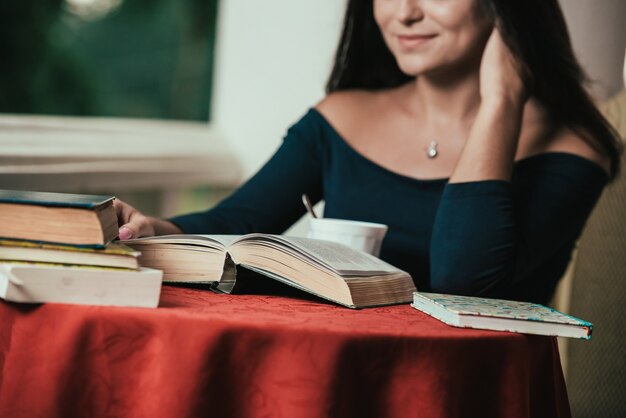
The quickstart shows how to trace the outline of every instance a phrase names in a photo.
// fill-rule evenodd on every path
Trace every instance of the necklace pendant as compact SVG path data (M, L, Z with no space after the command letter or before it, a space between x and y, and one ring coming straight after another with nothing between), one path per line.
M438 142L436 141L432 141L429 146L427 150L427 157L431 159L436 158L438 154L437 145L438 147Z

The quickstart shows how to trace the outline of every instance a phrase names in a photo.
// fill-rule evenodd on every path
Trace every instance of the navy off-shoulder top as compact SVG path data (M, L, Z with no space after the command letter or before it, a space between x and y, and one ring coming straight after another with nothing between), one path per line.
M547 303L553 294L558 280L564 273L577 239L608 178L603 169L587 159L569 153L544 153L516 162L511 181L492 180L449 184L446 179L421 180L401 175L382 167L359 153L342 138L319 112L312 108L302 119L289 129L281 147L259 172L229 197L210 210L170 219L186 233L243 234L253 232L281 234L305 213L300 196L306 192L314 202L325 199L325 217L358 220L388 224L389 230L383 242L380 257L411 274L419 290L503 298Z

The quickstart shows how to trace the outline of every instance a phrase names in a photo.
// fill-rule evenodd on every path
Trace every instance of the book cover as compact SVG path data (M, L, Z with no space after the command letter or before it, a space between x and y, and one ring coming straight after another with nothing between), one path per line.
M0 189L0 203L24 204L28 204L44 206L70 207L83 208L96 208L114 200L114 196L76 194L64 193L41 192L14 190L6 190Z
M421 292L414 292L412 307L421 311L452 326L545 335L590 339L593 327L591 323L568 315L546 306L534 303L475 297Z

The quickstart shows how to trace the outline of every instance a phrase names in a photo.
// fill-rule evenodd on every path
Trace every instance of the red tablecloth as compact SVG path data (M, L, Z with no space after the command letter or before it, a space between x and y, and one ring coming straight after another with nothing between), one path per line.
M454 328L441 323L406 305L362 310L353 310L319 302L286 297L217 295L206 291L164 286L159 309L115 308L55 304L21 305L0 301L0 418L77 417L284 417L288 418L327 417L568 417L570 412L555 338Z

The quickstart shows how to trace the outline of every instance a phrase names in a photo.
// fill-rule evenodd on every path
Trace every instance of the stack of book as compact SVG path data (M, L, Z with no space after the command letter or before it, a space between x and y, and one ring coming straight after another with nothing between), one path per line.
M138 262L139 252L121 244L112 242L118 231L117 218L113 204L114 197L70 194L0 190L0 298L15 302L48 302L124 306L156 307L159 299L162 277L162 271L140 267Z

